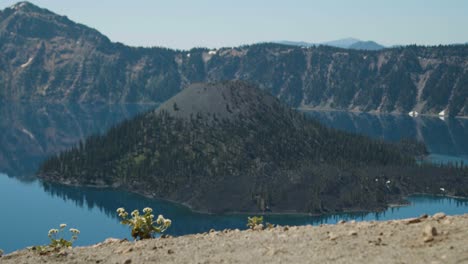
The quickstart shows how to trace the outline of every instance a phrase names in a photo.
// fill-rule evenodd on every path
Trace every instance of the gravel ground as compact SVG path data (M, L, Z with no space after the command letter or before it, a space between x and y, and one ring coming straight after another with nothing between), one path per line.
M432 216L423 216L419 218L381 222L348 222L335 225L280 227L270 229L241 231L235 230L212 231L208 233L169 238L165 238L134 242L116 239L108 239L102 243L87 247L79 247L46 256L42 256L31 250L21 250L2 257L0 263L4 264L39 263L209 263L378 263L468 263L468 214L460 216L448 216L441 213Z

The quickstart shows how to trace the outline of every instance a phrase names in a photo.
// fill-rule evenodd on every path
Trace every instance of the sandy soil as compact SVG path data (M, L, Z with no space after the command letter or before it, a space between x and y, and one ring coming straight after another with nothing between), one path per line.
M56 254L41 256L30 250L18 251L0 258L1 264L40 263L209 263L377 263L468 263L468 215L450 217L440 213L433 216L395 221L379 222L351 222L334 225L290 227L277 227L272 229L243 231L235 230L214 231L207 233L171 238L165 238L134 242L109 239L102 243L88 247L79 247Z

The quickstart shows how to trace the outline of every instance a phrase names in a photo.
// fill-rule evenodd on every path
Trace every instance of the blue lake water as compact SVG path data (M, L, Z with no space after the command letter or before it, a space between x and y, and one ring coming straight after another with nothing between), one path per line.
M87 245L99 242L109 237L129 238L129 230L120 224L114 209L124 207L130 210L137 208L152 207L155 211L173 220L173 226L168 230L168 234L177 235L205 232L211 229L245 228L247 215L213 215L194 213L185 207L165 201L151 200L134 194L118 191L87 188L67 187L43 183L34 179L33 175L39 163L49 155L71 146L84 137L96 133L101 133L116 123L155 106L116 105L110 106L16 105L2 104L0 108L0 160L0 248L8 252L34 245L47 244L47 231L63 223L82 230L76 245ZM351 114L339 112L308 112L308 114L329 126L374 137L392 141L404 138L415 138L425 142L431 153L430 158L435 162L458 162L468 158L468 119L458 119L442 120L422 117L415 119L404 116L379 116L363 114ZM468 200L428 196L414 196L407 199L412 203L406 207L391 208L381 213L360 213L317 216L291 215L266 216L265 220L275 224L292 225L335 223L340 220L379 220L398 219L418 216L424 213L432 214L442 211L448 214L459 214L468 213Z

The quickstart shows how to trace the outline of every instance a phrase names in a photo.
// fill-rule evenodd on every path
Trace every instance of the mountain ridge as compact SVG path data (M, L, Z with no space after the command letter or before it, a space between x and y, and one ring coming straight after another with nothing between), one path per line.
M200 48L183 51L163 48L136 48L114 43L94 29L75 23L66 18L28 4L23 7L24 11L8 8L0 12L0 98L6 100L95 103L163 102L193 83L237 79L252 82L292 107L345 110L384 113L406 113L416 111L422 114L437 114L443 110L453 116L468 116L468 45L442 46L432 47L410 46L373 51L347 50L325 46L305 48L268 43L214 50Z

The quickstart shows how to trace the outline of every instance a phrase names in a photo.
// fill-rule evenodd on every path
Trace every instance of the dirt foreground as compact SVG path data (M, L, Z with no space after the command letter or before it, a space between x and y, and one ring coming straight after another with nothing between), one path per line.
M460 216L446 216L442 212L432 216L423 216L419 218L381 222L348 222L335 225L280 227L270 229L241 231L235 230L212 231L207 233L170 238L165 238L134 242L116 239L108 239L102 243L87 247L78 247L43 257L31 250L17 251L0 258L1 264L40 263L216 263L361 263L468 263L468 214Z

